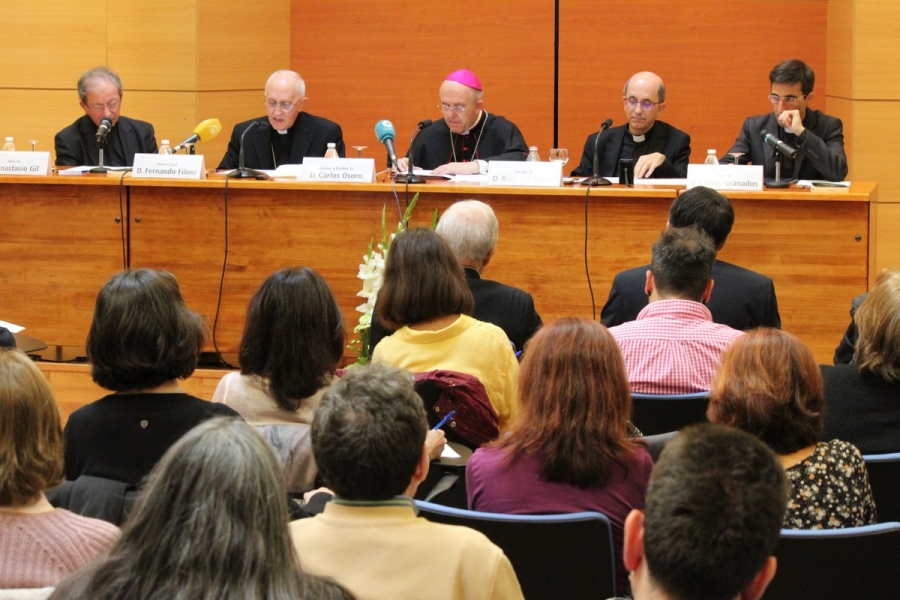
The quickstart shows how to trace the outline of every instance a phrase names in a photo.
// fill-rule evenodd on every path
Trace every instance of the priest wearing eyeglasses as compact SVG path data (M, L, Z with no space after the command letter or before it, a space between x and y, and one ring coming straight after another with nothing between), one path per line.
M264 94L264 105L267 112L266 116L239 123L235 126L224 157L219 165L218 169L233 169L238 167L241 136L254 122L259 124L247 134L244 142L245 168L272 170L283 164L301 164L305 156L324 157L328 143L334 143L340 157L345 157L345 147L340 126L336 123L303 111L307 100L305 83L297 72L281 69L271 75L266 84Z
M632 76L626 83L623 90L624 108L627 124L605 130L596 142L600 176L617 177L620 159L635 159L634 176L638 178L685 178L690 155L690 135L658 119L659 114L665 109L666 89L662 79L656 74L649 72L641 72ZM599 133L592 133L586 140L580 164L572 172L572 176L592 176L593 170L595 139Z
M841 120L808 107L814 96L813 90L815 79L813 70L799 59L789 59L775 66L770 73L770 92L768 99L774 111L764 115L748 117L744 122L741 132L729 153L742 153L736 159L742 164L750 163L764 166L764 177L774 178L776 173L774 150L760 138L760 131L765 130L798 152L796 159L792 160L786 156L779 156L782 164L781 178L785 180L800 179L839 181L844 180L849 169L845 152ZM733 163L736 157L729 155L719 162Z
M400 171L407 171L410 157L414 166L444 174L475 174L488 172L490 161L524 161L528 153L528 147L518 127L504 117L491 113L484 109L482 83L471 71L464 69L450 73L440 85L438 106L444 118L421 130L413 142L407 156L398 160Z

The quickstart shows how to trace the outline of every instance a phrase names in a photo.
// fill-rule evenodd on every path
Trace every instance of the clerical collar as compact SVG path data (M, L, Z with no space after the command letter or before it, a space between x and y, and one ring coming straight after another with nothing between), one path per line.
M286 129L284 130L276 130L277 133L281 135L288 135L289 131L290 130Z
M643 143L646 139L649 134L654 130L655 126L655 121L649 130L643 134L639 135L634 135L629 133L633 139L634 143Z
M459 134L457 135L469 135L474 128L477 127L486 113L486 111L482 110L480 115L478 119L470 128Z

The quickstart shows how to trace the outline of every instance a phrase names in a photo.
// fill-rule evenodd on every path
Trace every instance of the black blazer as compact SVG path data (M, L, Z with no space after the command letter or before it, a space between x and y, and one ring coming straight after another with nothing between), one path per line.
M715 323L727 325L737 330L746 330L761 326L781 328L781 323L773 282L770 278L747 269L722 261L717 260L714 264L712 274L714 285L708 305ZM650 264L620 272L615 276L608 299L601 312L601 323L609 327L635 320L638 314L649 302L645 291L646 273Z
M690 154L690 136L663 121L656 121L646 150L646 154L660 152L668 159L653 172L651 178L682 178L686 177ZM599 172L600 176L617 177L619 157L628 125L623 125L605 131L601 136L598 145L598 152L600 156ZM572 176L591 176L593 171L594 143L597 133L592 133L586 140L580 164L572 172Z
M782 179L822 179L832 181L844 180L849 170L843 142L842 123L840 119L826 115L820 111L809 109L803 121L805 131L790 143L795 144L799 155L796 160L794 173L782 171ZM749 117L745 120L741 132L734 145L728 152L741 152L745 155L739 158L742 164L749 162L758 165L764 165L764 177L775 178L775 159L773 151L760 137L759 132L764 129L785 142L788 135L778 123L773 112L765 115ZM733 157L727 155L722 158L722 162L733 162Z
M233 169L239 167L239 155L241 135L254 121L260 124L248 133L244 141L245 163L246 168L271 170L276 168L272 154L271 137L274 132L266 116L243 122L235 125L226 153L218 167L220 169ZM300 112L294 125L295 129L293 137L290 164L301 164L305 156L324 157L328 143L335 143L339 156L345 157L345 148L340 125L325 118L315 116L305 112Z
M108 148L104 152L104 165L109 166L132 166L135 153L154 153L158 152L153 125L147 122L120 116L107 137ZM55 139L55 165L61 166L99 165L99 147L96 140L97 125L85 114L73 123L56 134ZM118 154L124 155L124 162L115 159Z

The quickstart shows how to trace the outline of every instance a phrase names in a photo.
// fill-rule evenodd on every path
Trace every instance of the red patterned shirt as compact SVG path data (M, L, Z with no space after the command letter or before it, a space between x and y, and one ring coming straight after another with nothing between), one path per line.
M710 312L705 305L695 301L675 299L653 301L639 313L636 320L609 329L622 352L632 391L636 393L677 394L709 390L721 353L743 333L728 326L714 323Z

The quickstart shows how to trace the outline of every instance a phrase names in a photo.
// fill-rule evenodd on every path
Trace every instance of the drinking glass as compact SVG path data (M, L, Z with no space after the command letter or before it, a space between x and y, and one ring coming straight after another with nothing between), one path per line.
M741 152L731 152L728 154L734 158L734 164L737 165L739 164L739 157L743 155L745 153Z
M36 146L38 142L38 140L28 140L28 143L31 144L31 149L33 153L36 149Z
M368 147L365 145L355 145L350 147L354 148L353 149L357 150L357 158L361 158L362 153L363 152L361 151Z
M550 150L549 157L550 161L560 162L563 166L567 163L569 159L568 150L564 148L554 148Z

